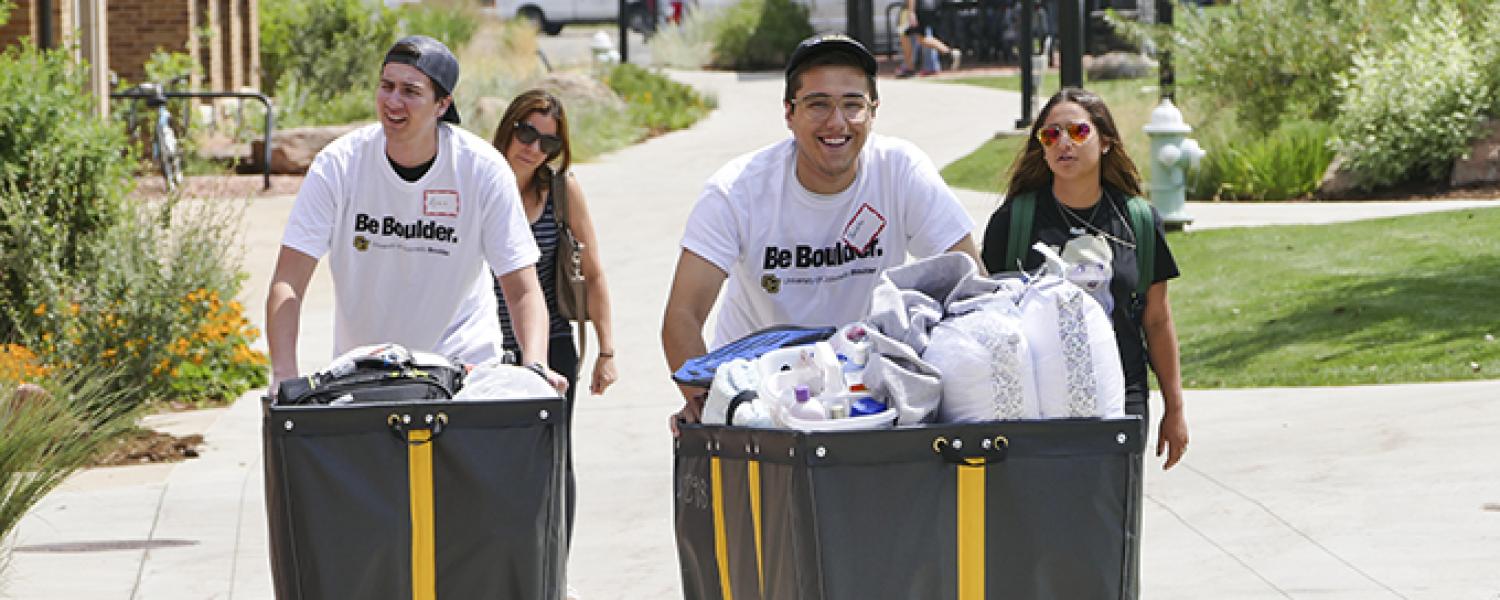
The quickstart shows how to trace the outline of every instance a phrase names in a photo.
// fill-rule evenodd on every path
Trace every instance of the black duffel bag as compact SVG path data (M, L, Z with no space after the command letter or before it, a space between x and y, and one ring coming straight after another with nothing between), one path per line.
M464 372L461 367L442 357L426 353L413 353L400 346L389 344L358 349L340 357L330 369L317 373L283 381L277 386L276 405L328 404L345 397L354 402L384 402L451 399L461 386Z

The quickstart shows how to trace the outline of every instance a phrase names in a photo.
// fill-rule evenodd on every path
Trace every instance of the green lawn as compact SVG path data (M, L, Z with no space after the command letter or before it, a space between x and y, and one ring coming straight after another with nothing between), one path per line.
M1307 386L1500 378L1500 303L1500 235L1499 207L1331 225L1246 228L1174 234L1169 239L1184 277L1172 282L1171 298L1182 351L1184 385L1192 387Z
M1125 141L1125 148L1140 169L1143 178L1149 178L1148 152L1149 140L1142 130L1159 98L1156 88L1157 78L1153 76L1148 78L1091 82L1085 88L1101 95L1110 109ZM997 192L1017 152L1021 149L1024 138L1017 135L997 137L987 142L974 152L945 167L941 173L950 186L986 192ZM942 83L955 83L1019 91L1020 79L1018 75L943 79ZM1033 110L1033 118L1039 112L1046 99L1057 91L1059 85L1056 71L1049 71L1043 78L1041 97Z

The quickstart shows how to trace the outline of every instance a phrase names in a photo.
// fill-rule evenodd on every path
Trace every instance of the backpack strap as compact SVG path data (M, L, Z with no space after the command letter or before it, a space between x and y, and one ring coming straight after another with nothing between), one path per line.
M1130 223L1135 235L1135 248L1138 272L1138 282L1136 293L1141 299L1141 304L1144 305L1144 298L1154 279L1156 232L1154 217L1150 203L1142 197L1134 196L1127 201Z
M1018 261L1024 257L1029 246L1035 210L1035 193L1027 192L1013 197L1008 200L1011 204L1010 225L1003 271L1013 269L1018 271L1023 269Z
M1135 235L1138 278L1136 293L1144 304L1144 297L1154 279L1156 232L1154 216L1150 203L1142 197L1134 196L1126 202L1131 227ZM1012 203L1004 267L1020 269L1018 262L1024 257L1030 242L1036 202L1034 192L1028 192L1010 198L1008 202Z

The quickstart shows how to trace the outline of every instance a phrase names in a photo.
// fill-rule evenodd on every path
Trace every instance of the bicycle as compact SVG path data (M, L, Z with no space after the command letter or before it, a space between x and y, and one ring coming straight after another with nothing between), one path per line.
M181 185L183 160L181 147L178 141L177 134L172 124L172 115L168 107L167 87L174 86L186 80L188 76L182 75L170 79L165 85L152 82L143 83L126 90L130 97L144 100L147 107L156 111L151 147L153 163L157 165L163 177L168 193L172 193ZM132 102L128 122L133 128L136 123L135 104Z

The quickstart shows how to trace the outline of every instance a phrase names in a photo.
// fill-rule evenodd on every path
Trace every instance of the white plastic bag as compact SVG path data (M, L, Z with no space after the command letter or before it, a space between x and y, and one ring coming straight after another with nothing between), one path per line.
M1029 345L1042 418L1099 417L1118 417L1124 414L1124 378L1111 321L1096 301L1074 283L1047 275L1034 282L1021 300L1022 329Z
M772 421L768 410L758 398L760 374L755 363L747 359L737 358L719 365L716 371L706 399L702 419L703 423L710 424L761 427L772 427ZM733 422L728 424L729 403L746 392L756 395L752 399L743 401L735 408Z
M922 357L941 372L942 400L938 408L938 421L951 423L1002 420L1035 419L1040 417L1040 407L1030 348L1021 324L1021 313L1012 294L1001 291L969 313L949 318L934 328L929 346Z
M496 357L478 365L465 377L463 386L453 399L458 400L528 400L559 397L559 393L547 381L531 369L503 363L501 358Z

